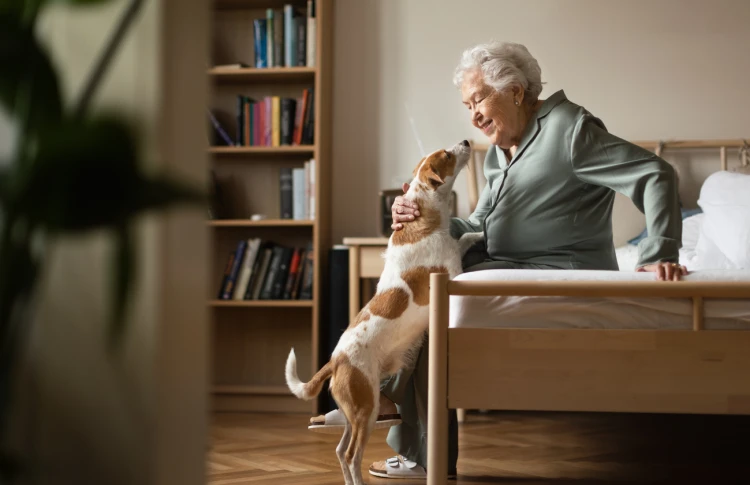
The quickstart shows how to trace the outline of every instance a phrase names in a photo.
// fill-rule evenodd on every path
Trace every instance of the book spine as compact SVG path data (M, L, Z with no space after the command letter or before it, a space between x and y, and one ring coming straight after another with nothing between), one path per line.
M232 268L234 264L235 252L231 252L222 277L222 281L217 294L217 299L222 299Z
M305 120L303 127L302 140L302 144L314 144L314 122L315 100L315 93L311 90L309 95L308 106L306 107Z
M302 281L299 298L303 300L307 300L312 299L313 287L314 273L313 269L314 263L314 253L312 249L311 243L307 248L307 252L305 262L305 273L303 283Z
M274 13L274 62L275 66L281 67L285 65L284 52L284 14L283 10L276 10Z
M221 299L228 300L232 299L234 292L234 287L247 245L247 240L241 240L237 246L231 271L226 284Z
M292 98L281 98L281 108L280 131L281 129L280 139L281 145L292 145L293 141L294 118L296 106L296 100Z
M275 26L274 15L274 11L271 7L266 10L266 41L265 39L266 53L267 67L275 67L274 58L274 32Z
M305 208L304 204L305 194L305 172L304 168L294 168L292 172L293 210L293 220L301 220L305 219Z
M297 271L295 275L291 293L290 298L291 299L296 301L299 297L300 290L302 281L304 277L306 256L307 253L306 250L301 248L300 251L300 256Z
M284 248L280 246L273 247L273 250L271 260L269 264L268 270L263 283L261 293L260 291L259 299L264 300L272 299L274 282L280 266Z
M279 267L274 279L271 298L275 300L279 300L283 297L286 281L288 277L291 259L293 255L294 249L292 248L283 248L281 255Z
M243 106L243 115L244 119L243 123L244 127L243 141L243 145L248 146L252 145L252 139L251 135L252 131L252 123L250 111L251 107L251 103L246 97Z
M304 208L304 214L303 219L308 220L310 217L309 207L310 193L310 165L309 161L304 162L305 179L303 204Z
M288 167L281 167L279 176L280 208L280 215L281 219L292 219L293 215L293 191L292 168Z
M276 147L280 146L280 96L272 96L272 146Z
M296 45L297 52L296 65L302 67L306 66L306 29L307 25L306 17L299 16L295 18L295 26L297 34Z
M267 68L266 49L266 19L253 19L254 31L254 41L255 63L256 68Z
M237 111L236 115L237 119L236 141L236 145L240 146L244 144L244 96L240 95L237 95Z
M254 290L257 285L257 282L263 261L265 257L265 251L267 247L267 243L265 244L261 243L258 248L257 254L251 271L250 277L243 299L245 300L249 300L253 299L253 294Z
M294 26L294 8L291 4L284 5L284 36L285 66L289 67L296 66L296 41L295 43L296 32Z
M292 257L289 267L289 272L284 288L282 299L288 300L292 298L292 294L294 282L298 273L300 264L301 248L295 248Z
M252 299L254 300L258 300L268 273L268 269L272 258L273 251L270 247L264 250L264 258L261 263L255 284L253 288Z
M235 144L234 142L225 130L214 114L209 110L208 113L212 124L215 130L228 146L231 146Z
M258 146L262 145L261 138L261 122L262 124L261 115L261 103L253 103L253 135L254 145Z
M258 239L251 239L246 242L248 243L246 251L240 270L233 296L233 300L242 300L247 290L253 266L257 257L260 240Z
M265 115L265 121L266 119L264 138L266 146L272 146L272 100L270 96L264 97Z
M306 118L306 110L308 105L309 99L309 95L310 91L307 88L303 90L302 100L302 104L299 115L299 121L296 127L295 138L295 145L302 145L302 132L304 127L304 123Z
M309 67L315 67L315 58L317 54L316 49L316 23L315 0L308 0L307 5L308 10L306 36L306 65Z
M310 183L308 209L310 219L314 220L316 216L316 163L315 159L311 159L309 163L309 175Z

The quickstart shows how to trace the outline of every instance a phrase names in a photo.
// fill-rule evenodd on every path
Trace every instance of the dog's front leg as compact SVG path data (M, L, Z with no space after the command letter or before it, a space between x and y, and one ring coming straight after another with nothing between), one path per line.
M348 420L347 421L342 438L336 449L336 454L339 460L345 480L345 485L355 485L355 484L350 472L349 465L346 461L346 451L350 443L352 435L352 427Z
M461 236L458 242L459 246L460 254L462 258L471 247L478 242L484 239L484 232L476 232L474 233L466 233Z

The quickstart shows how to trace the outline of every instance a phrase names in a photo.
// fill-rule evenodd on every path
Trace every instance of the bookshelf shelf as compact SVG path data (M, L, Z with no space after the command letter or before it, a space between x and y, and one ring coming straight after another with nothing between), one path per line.
M208 70L207 74L212 77L215 81L222 82L243 82L248 81L269 82L313 82L316 71L315 67L293 67L249 68L238 68L216 67Z
M209 300L209 306L214 307L240 307L281 308L285 307L298 308L309 308L313 307L313 300Z
M293 145L291 146L270 147L266 146L218 146L209 148L209 153L217 155L253 155L257 154L268 155L308 154L309 155L315 153L315 146L311 145Z
M212 391L216 394L234 394L245 395L249 394L260 395L291 395L291 393L286 386L257 386L235 385L214 385Z
M315 221L311 220L298 220L276 219L270 219L257 221L238 219L227 219L225 220L213 220L207 221L207 224L212 227L313 227Z

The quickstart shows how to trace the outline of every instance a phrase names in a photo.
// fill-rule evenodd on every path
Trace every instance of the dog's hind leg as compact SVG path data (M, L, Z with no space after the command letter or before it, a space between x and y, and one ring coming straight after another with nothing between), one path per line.
M360 412L352 425L352 434L350 443L346 453L346 458L349 465L350 474L353 479L354 485L365 485L362 475L361 468L364 451L376 422L377 412L374 408L369 416L364 413Z
M336 449L336 454L339 460L344 477L345 483L347 485L355 485L351 475L348 463L346 461L345 455L351 441L352 433L352 425L347 421L342 438Z

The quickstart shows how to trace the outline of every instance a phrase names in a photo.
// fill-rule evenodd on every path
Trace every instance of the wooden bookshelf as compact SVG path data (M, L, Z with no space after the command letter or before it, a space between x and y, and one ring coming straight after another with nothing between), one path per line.
M319 344L320 314L326 297L325 278L330 241L331 183L331 135L333 37L333 0L316 0L316 54L313 67L225 68L209 68L206 72L212 91L209 106L232 138L237 134L236 107L238 94L256 99L272 96L299 98L305 88L314 91L314 136L311 144L272 146L213 146L208 151L217 179L232 183L231 213L206 222L213 238L211 292L205 302L211 310L213 325L212 347L213 365L212 407L216 411L265 411L313 414L318 412L317 401L301 401L289 392L284 379L285 362L291 349L296 349L299 376L306 381L320 368ZM257 238L290 247L304 247L311 243L314 262L312 296L310 300L217 300L228 256L239 240ZM266 8L281 10L287 4L293 4L300 14L306 12L307 0L213 0L213 66L240 63L254 67L253 20L266 17ZM309 159L315 159L314 220L280 219L279 171L282 167L299 168ZM263 214L268 218L261 220L250 220L251 214Z

